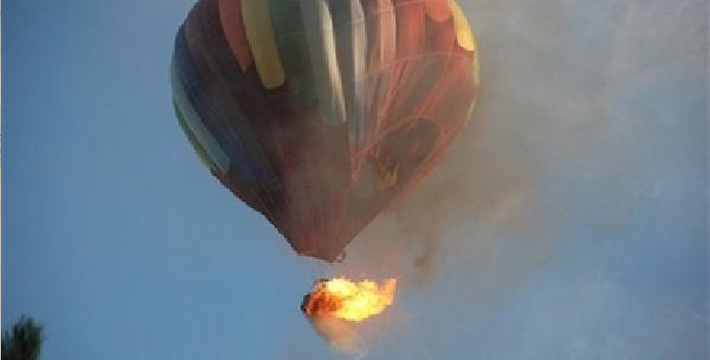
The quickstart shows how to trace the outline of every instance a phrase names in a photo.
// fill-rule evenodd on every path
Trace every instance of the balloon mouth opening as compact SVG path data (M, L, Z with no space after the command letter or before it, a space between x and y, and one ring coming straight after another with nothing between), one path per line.
M347 256L345 250L341 250L340 252L336 253L325 253L321 251L313 250L297 250L298 256L305 256L314 258L319 259L332 264L336 263L340 263L344 262Z

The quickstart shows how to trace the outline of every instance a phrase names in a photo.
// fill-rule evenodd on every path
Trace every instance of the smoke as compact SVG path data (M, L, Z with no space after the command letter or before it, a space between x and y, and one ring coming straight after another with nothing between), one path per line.
M562 226L584 206L594 202L596 196L610 200L603 213L585 213L589 225L607 229L622 228L636 203L659 185L649 184L641 168L653 159L648 154L658 147L664 133L651 121L665 115L651 103L646 103L642 96L661 91L663 83L693 79L692 85L705 86L707 56L704 35L708 25L696 21L686 27L678 25L688 18L699 19L694 13L705 13L704 1L658 2L587 2L512 0L461 0L477 37L481 64L481 89L471 121L434 174L369 226L348 249L348 261L336 271L352 275L401 276L406 287L421 288L446 271L448 278L454 271L471 276L465 280L493 296L521 282L553 258Z
M347 249L347 261L330 271L354 277L400 277L404 297L416 291L417 295L397 303L399 334L410 341L409 346L380 350L397 354L398 358L442 358L454 346L463 346L448 337L466 330L458 339L471 335L483 319L541 274L564 262L571 253L582 266L566 266L598 279L604 273L605 259L648 245L624 240L631 227L641 226L633 217L652 206L671 205L660 220L676 228L694 227L708 207L698 204L707 198L707 103L708 86L707 5L703 0L657 1L461 0L477 37L481 64L481 91L471 121L438 168L425 181L362 232ZM559 345L568 341L568 334L560 334ZM590 324L575 324L575 329L585 329ZM427 312L407 313L413 307ZM573 310L577 304L564 304ZM665 339L661 330L657 339ZM534 345L535 335L528 339Z
M365 356L366 352L363 346L362 341L359 335L355 324L332 317L325 316L323 317L309 317L310 322L317 334L326 340L332 349L350 357L359 358Z
M305 316L314 330L320 337L324 339L328 346L336 353L347 359L359 359L368 358L372 350L376 349L383 339L387 339L389 334L395 333L402 330L395 318L401 317L400 311L389 309L387 311L363 322L352 322L343 320L330 316Z

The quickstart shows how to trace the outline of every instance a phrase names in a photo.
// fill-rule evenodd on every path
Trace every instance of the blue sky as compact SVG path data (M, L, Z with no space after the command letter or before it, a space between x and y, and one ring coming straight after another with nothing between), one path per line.
M412 197L378 219L351 245L347 264L333 267L297 256L265 220L229 195L202 167L183 136L172 113L168 73L174 35L192 1L7 1L3 4L2 329L24 313L44 322L47 337L42 355L47 359L326 359L342 357L314 333L297 308L304 291L321 275L401 276L400 302L388 313L362 329L363 345L369 359L706 359L708 355L708 168L708 88L707 5L703 0L599 2L592 1L462 0L481 48L482 91L473 121L437 172ZM422 252L428 258L426 265L414 265Z

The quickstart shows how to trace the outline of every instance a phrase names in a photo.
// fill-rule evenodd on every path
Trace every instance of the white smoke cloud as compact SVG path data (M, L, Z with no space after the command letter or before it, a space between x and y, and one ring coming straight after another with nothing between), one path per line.
M708 90L707 3L701 0L655 1L461 0L477 37L481 63L481 92L472 121L435 173L403 201L373 223L349 246L347 262L333 271L356 276L401 276L405 287L425 293L455 289L456 295L466 298L465 318L486 312L508 298L529 279L563 261L556 258L576 241L565 234L580 231L573 226L584 226L606 236L596 246L613 254L637 209L652 199L706 199ZM691 213L689 204L668 216L669 226L697 225L708 213ZM443 299L446 304L441 307L461 303Z

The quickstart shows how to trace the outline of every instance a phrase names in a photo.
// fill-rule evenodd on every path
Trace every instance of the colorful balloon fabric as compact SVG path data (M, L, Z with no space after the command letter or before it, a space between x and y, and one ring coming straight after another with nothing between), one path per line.
M203 163L221 183L249 206L263 214L284 236L297 253L334 262L349 242L385 208L433 170L471 115L478 87L477 46L465 15L455 0L199 0L177 33L171 70L173 101L178 122Z

